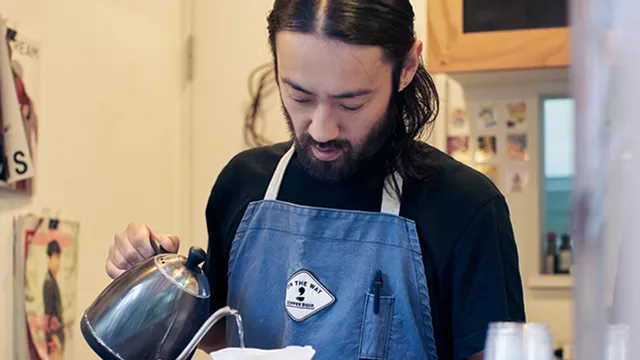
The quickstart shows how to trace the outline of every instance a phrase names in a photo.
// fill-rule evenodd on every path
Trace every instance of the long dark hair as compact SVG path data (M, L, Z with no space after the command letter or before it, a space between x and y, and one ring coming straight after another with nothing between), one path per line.
M263 97L274 91L277 78L277 58L275 41L277 32L285 30L306 33L314 33L351 44L377 46L383 48L386 59L393 67L393 97L392 102L397 120L391 135L383 148L386 154L384 167L385 175L398 171L403 178L412 177L424 180L432 171L425 161L425 144L418 140L426 130L431 130L438 112L439 97L434 82L421 61L414 78L406 88L398 92L401 71L408 55L416 40L414 25L414 12L409 0L328 0L324 2L319 0L275 0L272 10L268 16L268 35L274 63L259 68L250 75L250 89L252 101L246 113L245 126L245 139L249 145L261 146L266 144L266 139L255 129ZM252 86L256 81L258 85L256 90ZM323 3L327 4L320 8Z

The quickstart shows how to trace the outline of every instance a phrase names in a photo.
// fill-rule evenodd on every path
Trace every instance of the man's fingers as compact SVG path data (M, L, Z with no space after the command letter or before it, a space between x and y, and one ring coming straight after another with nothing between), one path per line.
M129 239L125 233L117 233L115 237L115 242L116 248L114 252L114 260L121 261L118 259L118 255L122 256L127 263L131 266L135 265L145 259L141 253L136 249Z
M155 255L155 252L151 244L151 239L157 242L167 251L171 253L177 253L180 245L180 241L178 237L174 235L155 235L145 224L139 223L129 223L125 231L114 234L114 242L109 250L109 255L106 262L105 267L107 274L113 279L115 279L127 270L139 263Z
M107 262L106 267L106 271L109 277L113 279L115 279L125 272L125 270L122 270L118 268L111 262Z
M120 268L118 264L117 266L116 262L122 262L126 263L122 257L118 258L121 260L116 260L118 259L117 255L118 251L115 245L116 244L112 244L109 251L109 256L106 263L105 268L108 275L113 279L117 278L119 276L126 271L126 265L119 265L123 268Z
M179 249L180 241L178 237L174 235L162 235L157 238L157 241L159 241L162 247L167 251L171 253L177 253Z
M111 246L110 250L109 261L120 270L125 270L129 269L132 265L128 262L120 252L116 244L115 243Z
M155 254L153 249L150 244L151 232L149 228L143 224L137 223L131 223L127 228L126 233L133 247L140 255L143 259L147 259Z

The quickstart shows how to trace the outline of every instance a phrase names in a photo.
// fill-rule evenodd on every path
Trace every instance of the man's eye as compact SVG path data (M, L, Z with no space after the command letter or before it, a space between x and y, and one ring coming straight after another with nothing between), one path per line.
M303 99L291 98L295 101L299 103L306 103L310 101L311 100L305 99Z
M344 105L340 105L346 110L351 111L356 111L358 110L363 106L361 105L353 107L348 106Z

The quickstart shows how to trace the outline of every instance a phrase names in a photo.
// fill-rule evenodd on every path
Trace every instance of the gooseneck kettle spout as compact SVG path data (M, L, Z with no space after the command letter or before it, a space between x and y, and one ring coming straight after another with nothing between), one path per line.
M236 320L236 324L238 329L238 333L240 340L240 346L244 349L244 336L241 316L237 310L233 310L228 306L220 309L210 316L178 357L176 360L187 360L191 355L203 338L208 332L218 321L227 316L234 316Z
M156 254L152 257L136 265L111 282L85 311L80 324L82 334L88 344L102 360L186 360L192 357L198 345L210 329L225 316L235 316L241 344L244 348L242 320L238 312L228 307L221 308L210 316L210 293L209 282L200 266L207 258L206 253L199 247L190 247L188 257L180 255L168 253L152 239L151 244Z

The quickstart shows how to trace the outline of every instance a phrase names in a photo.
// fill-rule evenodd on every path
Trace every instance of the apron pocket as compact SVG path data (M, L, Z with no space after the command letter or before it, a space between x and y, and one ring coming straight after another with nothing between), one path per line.
M379 310L377 314L374 312L375 294L366 294L360 342L359 359L376 360L382 360L386 359L390 334L393 311L394 297L390 296L379 296Z

